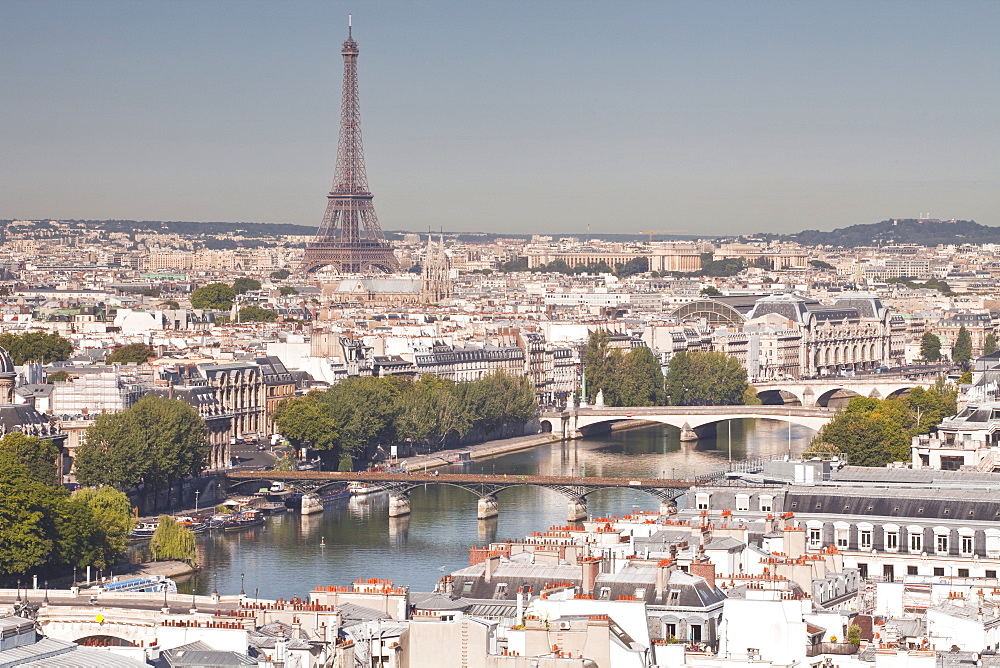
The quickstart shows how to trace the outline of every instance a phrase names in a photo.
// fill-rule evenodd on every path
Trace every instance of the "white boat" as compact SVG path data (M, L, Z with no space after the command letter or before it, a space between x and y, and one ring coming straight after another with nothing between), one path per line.
M365 495L383 491L383 488L370 482L354 481L349 484L349 488L352 495Z
M302 496L300 513L303 515L309 515L317 513L322 513L324 509L324 504L318 495L314 494L306 494Z

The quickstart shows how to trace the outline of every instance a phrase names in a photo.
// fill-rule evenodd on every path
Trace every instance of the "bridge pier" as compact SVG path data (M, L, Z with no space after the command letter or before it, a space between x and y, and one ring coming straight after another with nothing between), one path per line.
M578 497L568 502L568 511L567 520L573 522L583 520L588 517L588 509L586 497Z
M677 513L677 508L676 501L670 500L668 501L661 501L659 509L659 515L672 515Z
M393 493L389 495L388 513L389 517L401 517L411 514L410 498L407 492Z
M686 422L685 422L681 429L679 440L682 442L688 442L697 441L699 437L696 431Z
M477 514L477 519L484 520L495 518L499 515L497 498L494 495L490 494L480 498L478 501Z

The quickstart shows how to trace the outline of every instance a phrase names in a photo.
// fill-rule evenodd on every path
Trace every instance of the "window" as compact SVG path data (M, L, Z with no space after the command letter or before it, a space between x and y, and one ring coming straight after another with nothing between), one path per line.
M700 624L693 624L689 626L690 630L690 637L691 641L696 642L700 642L702 639L702 628Z
M935 546L937 554L947 554L949 549L949 536L940 534L935 536Z
M606 600L610 599L610 595L611 589L608 587L602 587L600 591L600 599Z
M986 532L986 538L985 542L986 556L990 558L1000 558L1000 530L992 529L988 529Z
M997 570L986 570L985 573L985 578L990 579L996 579L997 574Z
M641 600L645 598L646 588L636 588L634 595L636 599Z
M859 577L862 579L867 579L868 575L868 563L858 563L857 566L859 573Z
M871 549L872 545L872 530L868 529L859 531L859 547L862 549Z
M959 568L958 571L958 575L959 577L968 578L970 572L968 568Z
M773 512L773 496L759 496L759 508L761 512Z
M899 535L898 531L887 531L885 535L885 549L888 551L897 551L899 544Z
M848 547L849 535L849 527L845 526L837 526L835 529L835 543L837 548L845 549Z
M933 575L935 576L942 577L944 576L944 568L942 567L934 567L933 571Z
M743 512L749 511L750 503L750 495L746 494L736 494L735 501L736 511Z
M665 626L664 635L667 639L676 638L677 629L676 628L676 624L672 623L666 623Z
M912 553L918 553L922 551L923 547L923 536L922 531L918 531L908 530L909 546L909 551Z
M809 547L815 549L819 549L822 545L822 528L810 528L808 537Z
M963 556L970 556L973 554L974 544L974 536L970 535L964 535L960 537L960 554Z
M917 575L918 573L918 567L916 566L907 566L907 575Z
M709 502L710 500L710 494L706 493L697 493L696 496L696 510L709 510L710 506Z

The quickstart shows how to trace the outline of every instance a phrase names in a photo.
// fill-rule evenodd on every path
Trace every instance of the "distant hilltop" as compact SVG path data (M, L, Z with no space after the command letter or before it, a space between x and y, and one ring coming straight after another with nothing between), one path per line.
M899 244L912 244L924 246L935 246L941 244L971 244L1000 243L1000 228L982 225L974 221L925 219L890 219L872 224L860 224L828 231L808 230L789 235L759 234L760 239L787 241L793 241L803 245L812 246L822 245L839 247L880 246Z
M807 230L791 234L762 233L738 236L741 241L773 241L796 242L805 246L823 245L837 247L882 246L900 244L931 246L942 244L968 244L1000 243L1000 227L985 226L974 221L926 219L888 219L877 223L854 225L829 231ZM299 237L315 235L317 227L284 223L102 220L63 220L58 221L63 226L84 228L111 233L154 232L208 238L208 246L235 247L238 243L231 240L212 241L213 237L239 237L273 243L280 237ZM581 241L592 239L624 243L632 242L676 240L696 240L698 235L663 233L636 233L632 234L591 232L537 234L452 231L444 230L444 235L458 242L487 243L503 240L527 242L533 237L542 242L571 238ZM410 237L427 235L427 231L384 230L389 241L402 241ZM50 227L49 219L41 218L31 226L33 230L44 231ZM735 235L705 235L703 239L733 239ZM0 230L5 229L12 220L0 220Z

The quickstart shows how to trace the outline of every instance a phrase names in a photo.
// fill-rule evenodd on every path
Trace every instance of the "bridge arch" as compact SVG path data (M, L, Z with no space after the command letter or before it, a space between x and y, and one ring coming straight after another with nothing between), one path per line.
M756 393L763 405L778 405L801 406L803 401L801 396L787 389L781 388L762 389Z
M859 393L851 389L839 386L827 389L817 396L816 405L823 407L831 407L831 400L836 405L846 405L852 398L863 396Z
M692 429L697 429L705 426L722 424L730 420L749 419L765 419L791 423L817 431L824 424L830 420L833 416L802 416L794 414L783 414L779 412L748 412L731 415L701 415L697 414L651 415L640 414L632 417L616 416L579 416L577 426L586 435L589 430L594 431L603 426L609 428L613 423L635 421L656 422L682 429L686 426Z

